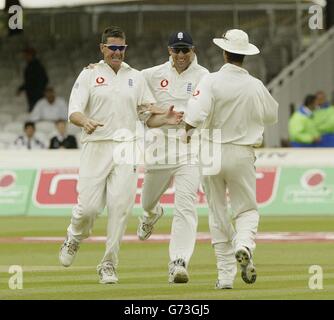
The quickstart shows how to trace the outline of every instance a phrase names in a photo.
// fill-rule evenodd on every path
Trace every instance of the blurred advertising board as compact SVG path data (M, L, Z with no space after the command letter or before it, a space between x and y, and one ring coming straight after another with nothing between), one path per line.
M260 215L301 215L334 214L334 151L322 149L317 150L269 149L257 149L256 154L257 200L259 207ZM6 151L6 156L0 154L0 215L35 215L70 216L72 207L77 203L77 193L78 169L80 157L80 151L75 150L53 151ZM171 214L174 201L174 187L172 182L161 199L161 203L167 208L167 213ZM198 193L198 213L206 215L208 210L204 191L200 185ZM139 175L135 209L135 214L140 212L140 195L144 177L143 168L139 168Z

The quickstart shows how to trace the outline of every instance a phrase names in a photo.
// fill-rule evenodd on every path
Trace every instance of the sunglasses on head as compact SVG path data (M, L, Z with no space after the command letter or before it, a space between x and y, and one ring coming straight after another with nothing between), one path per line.
M171 48L172 52L177 54L181 52L182 50L182 53L186 54L190 52L191 49L187 47L181 47L177 48L179 47L172 48L174 47Z
M104 46L108 48L108 49L112 51L116 51L118 50L122 52L123 51L126 49L127 45L109 45L105 44Z

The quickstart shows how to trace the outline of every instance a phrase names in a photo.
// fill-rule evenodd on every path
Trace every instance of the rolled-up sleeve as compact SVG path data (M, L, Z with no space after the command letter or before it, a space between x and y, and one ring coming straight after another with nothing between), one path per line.
M211 83L209 76L205 76L200 82L196 88L192 96L188 102L187 110L186 112L184 121L193 127L197 127L203 122L204 122L210 113L213 103L213 96L212 92Z
M88 69L86 69L81 72L76 81L72 89L69 101L68 115L68 119L69 119L71 114L75 112L79 112L83 113L88 103L90 94L90 76L92 71Z

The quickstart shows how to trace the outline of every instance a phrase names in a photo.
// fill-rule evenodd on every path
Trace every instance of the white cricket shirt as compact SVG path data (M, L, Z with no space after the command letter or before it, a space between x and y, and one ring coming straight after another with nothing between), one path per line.
M197 62L197 57L195 56L192 62L186 70L180 74L177 71L173 65L173 61L171 57L166 63L150 68L142 70L142 74L144 75L150 89L153 94L158 106L167 109L173 105L175 111L183 112L187 112L188 105L187 104L201 78L210 72L207 69L201 66ZM161 164L173 164L173 160L176 158L176 164L187 162L187 155L191 153L185 144L182 149L177 146L180 142L180 137L176 132L176 130L184 128L184 122L179 125L166 125L153 131L159 136L164 135L164 138L160 141L165 143L165 147L162 142L155 145L159 149L155 158ZM176 129L172 132L167 130L169 129ZM151 160L146 157L147 161L152 161ZM146 151L146 156L150 156ZM166 147L168 143L168 149Z
M33 121L55 121L61 119L66 120L67 118L67 104L63 98L57 97L56 97L54 102L51 105L46 98L43 98L38 101L30 115L30 120Z
M202 79L189 102L187 112L185 116L185 122L196 128L203 123L203 129L209 129L210 133L207 140L218 143L230 143L240 145L260 146L263 140L264 125L277 123L278 117L278 104L270 94L261 81L248 74L248 71L240 67L227 63L217 72L209 74ZM211 129L220 129L216 133Z
M137 107L142 104L151 103L156 103L142 74L137 70L132 68L127 64L123 62L120 69L116 74L110 66L102 60L92 69L85 69L81 72L74 85L70 97L68 117L75 112L80 112L84 114L88 117L104 124L104 127L98 127L90 136L82 129L81 143L91 141L110 140L122 142L123 141L132 141L136 139L136 126L138 118Z

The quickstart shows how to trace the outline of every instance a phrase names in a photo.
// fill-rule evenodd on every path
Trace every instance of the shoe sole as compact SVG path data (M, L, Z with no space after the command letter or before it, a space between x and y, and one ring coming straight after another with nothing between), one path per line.
M215 285L215 289L219 290L232 289L233 289L233 286L229 284L226 284L222 286Z
M114 280L110 281L112 280L107 281L99 280L99 283L102 284L117 284L118 283L118 279L117 281L115 280Z
M189 277L187 273L185 272L179 272L173 277L173 281L170 283L187 283L189 281Z
M150 232L145 235L145 237L141 237L138 231L137 230L137 235L140 240L144 241L146 240L151 236L154 229L154 226L158 220L162 217L164 213L163 209L161 209L161 214L156 216L155 220L153 220L152 224L152 228Z
M255 267L250 263L250 258L246 251L244 250L238 250L235 255L236 260L237 260L240 265L241 269L241 276L244 282L248 284L250 284L255 283L257 276Z
M232 289L233 289L233 286L227 285L225 285L220 287L216 286L215 285L215 289L219 290Z

